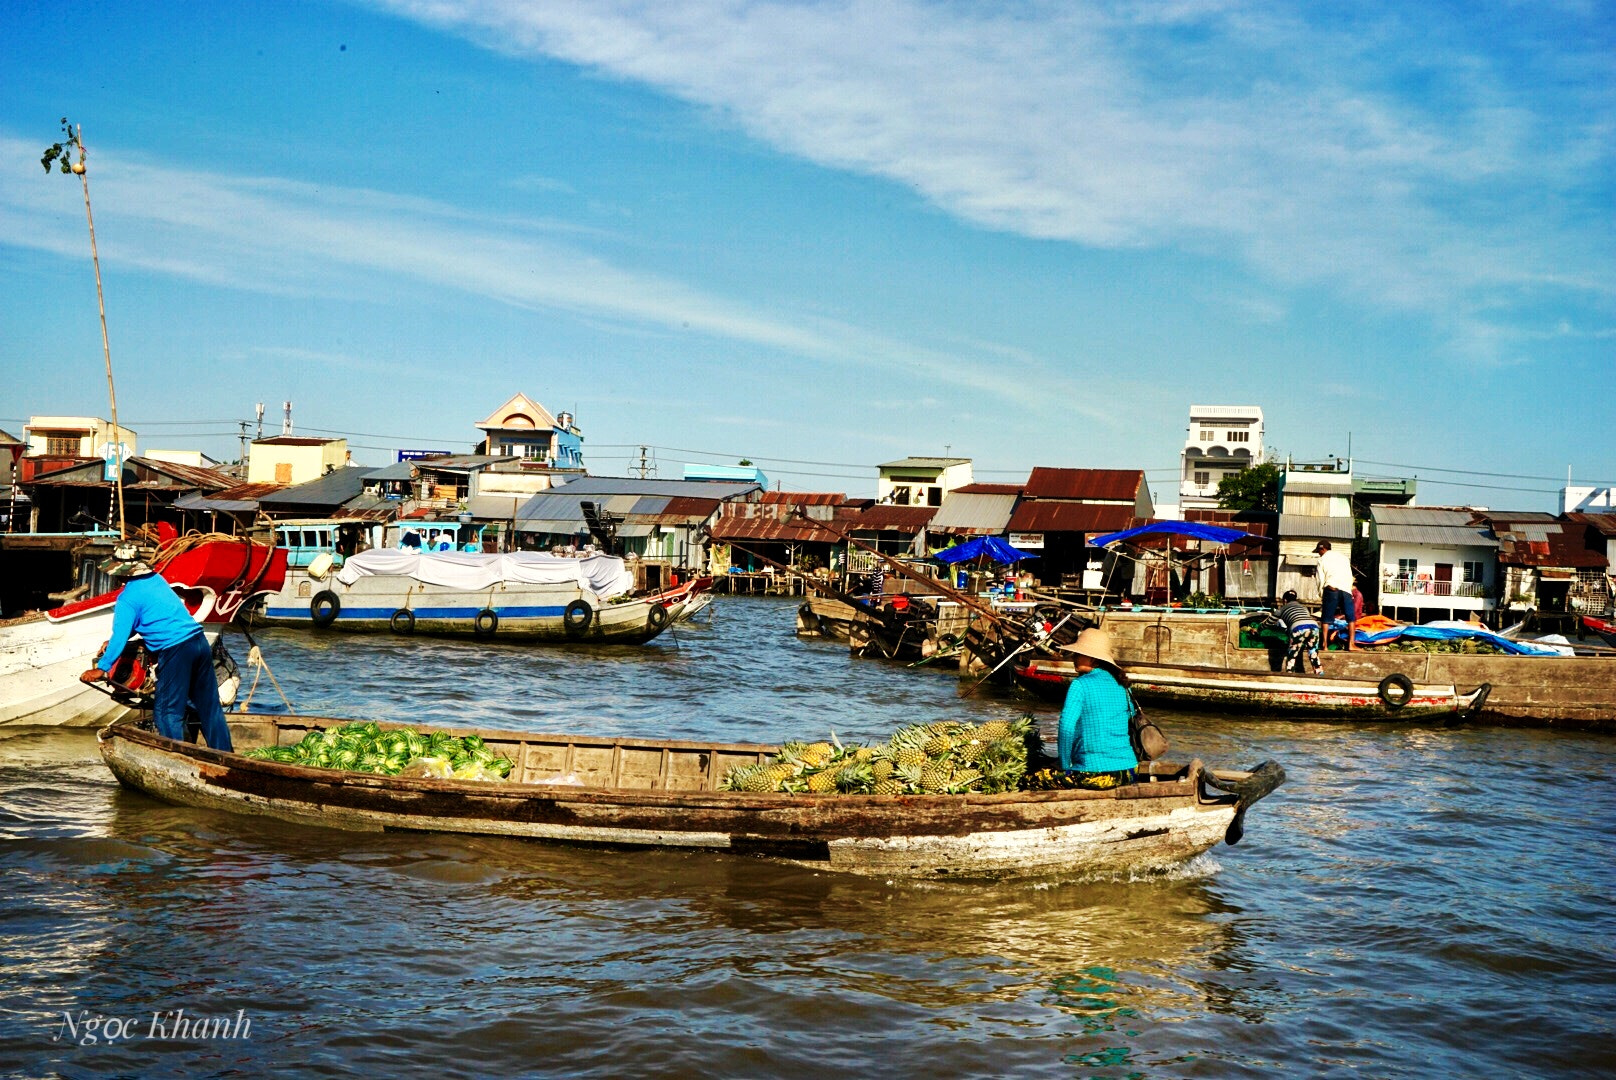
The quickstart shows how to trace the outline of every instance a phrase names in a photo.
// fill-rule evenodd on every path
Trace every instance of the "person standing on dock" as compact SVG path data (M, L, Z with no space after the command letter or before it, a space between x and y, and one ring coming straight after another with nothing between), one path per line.
M1314 675L1322 675L1322 670L1318 652L1320 637L1320 624L1311 611L1299 602L1297 594L1293 589L1283 593L1280 606L1268 618L1269 622L1283 625L1289 634L1288 645L1282 670L1286 672L1306 670L1302 667L1304 655L1311 666Z
M1074 642L1060 648L1072 654L1077 676L1069 683L1058 727L1059 764L1076 786L1103 790L1132 783L1138 762L1129 733L1133 704L1124 684L1125 677L1113 658L1109 635L1101 629L1084 629Z
M1343 554L1333 551L1329 540L1320 540L1314 549L1318 557L1318 577L1322 592L1322 623L1326 636L1338 613L1348 626L1345 635L1346 647L1350 652L1356 649L1352 625L1356 618L1353 595L1354 583L1350 560Z
M128 578L115 603L111 633L98 665L83 672L79 679L87 684L105 680L123 651L131 635L138 633L158 657L154 717L158 734L177 741L185 740L185 715L188 704L200 718L202 734L211 750L232 751L232 739L224 716L212 654L204 632L169 584L139 557L133 545L120 545L102 566L111 576Z

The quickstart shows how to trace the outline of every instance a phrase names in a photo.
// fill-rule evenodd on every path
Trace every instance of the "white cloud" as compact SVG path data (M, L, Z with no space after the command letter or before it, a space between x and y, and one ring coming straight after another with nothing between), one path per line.
M960 363L957 354L890 338L863 328L809 314L759 312L664 277L624 269L574 244L556 242L547 224L486 217L427 200L368 190L194 171L133 160L103 147L93 183L102 261L231 288L283 295L385 295L402 280L523 308L557 310L633 332L700 334L817 365L856 367L934 379L996 399L1016 399L1014 384L991 373L992 364ZM0 205L0 243L80 259L85 252L76 186L27 171L38 150L23 140L0 136ZM1092 418L1112 423L1112 416L1096 409Z
M534 4L519 0L374 0L375 6L457 33L508 54L559 58L705 106L756 139L808 161L898 181L960 219L991 229L1108 248L1169 247L1236 255L1277 285L1324 283L1363 302L1425 314L1465 350L1492 337L1471 327L1502 293L1534 292L1552 280L1570 305L1609 303L1611 255L1578 233L1610 238L1601 199L1585 186L1611 180L1609 61L1595 41L1566 44L1598 12L1494 13L1498 19L1558 19L1559 39L1546 30L1517 43L1496 63L1485 51L1498 45L1456 15L1399 5L1296 13L1238 2L965 5L901 0L841 0L832 3L626 0L585 5Z

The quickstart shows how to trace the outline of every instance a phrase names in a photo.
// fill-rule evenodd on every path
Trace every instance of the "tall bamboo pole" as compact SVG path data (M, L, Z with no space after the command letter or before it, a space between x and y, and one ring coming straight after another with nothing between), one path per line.
M87 152L82 135L82 125L75 125L74 134L79 153L77 165L72 171L80 176L83 191L96 285L101 332L109 393L112 430L112 443L116 464L114 481L117 495L118 525L120 539L127 537L121 434L118 416L103 291L88 183Z

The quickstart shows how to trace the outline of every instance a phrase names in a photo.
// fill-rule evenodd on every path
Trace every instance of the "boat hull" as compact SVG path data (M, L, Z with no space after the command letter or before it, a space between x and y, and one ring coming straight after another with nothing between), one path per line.
M637 644L653 639L681 612L650 597L605 601L572 585L503 582L473 591L423 583L404 576L371 575L345 586L331 578L320 582L294 571L283 590L269 596L253 618L256 623L284 627L541 641ZM331 598L335 597L335 614L323 627L314 618L316 609L331 610ZM569 606L580 603L589 606L587 622L568 616Z
M1488 695L1475 691L1462 693L1453 685L1409 684L1406 693L1391 685L1384 693L1379 683L1359 680L1132 664L1127 669L1130 692L1141 702L1171 705L1185 709L1280 716L1285 718L1357 721L1447 721L1464 718ZM1071 662L1039 661L1015 670L1018 683L1048 700L1059 700L1076 672Z
M518 762L509 783L389 777L280 764L178 743L123 722L100 732L102 758L123 784L168 802L359 831L407 830L508 836L572 844L681 848L766 856L820 869L898 877L993 877L1156 870L1180 863L1237 834L1245 808L1238 797L1207 788L1200 763L1161 768L1159 777L1108 792L1060 791L948 796L820 796L716 791L717 781L730 766L764 760L775 748L745 744L665 743L477 731L491 750ZM238 747L296 743L309 728L340 724L338 720L237 715L231 720ZM578 787L554 782L557 777L581 779Z
M1327 650L1319 654L1327 677L1353 679L1376 684L1389 675L1400 674L1417 685L1436 684L1476 687L1486 682L1492 688L1483 709L1472 719L1474 723L1616 732L1616 657L1544 657L1391 650L1385 647L1362 647L1354 651ZM1099 623L1111 636L1117 660L1127 670L1138 664L1157 664L1248 673L1272 672L1274 661L1266 649L1241 647L1240 615L1166 612L1122 612L1109 610L1099 614Z

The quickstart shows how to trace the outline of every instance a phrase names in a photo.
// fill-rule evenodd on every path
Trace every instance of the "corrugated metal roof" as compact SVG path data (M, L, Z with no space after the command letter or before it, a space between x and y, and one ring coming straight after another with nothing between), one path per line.
M129 458L127 464L151 470L199 488L214 491L226 489L236 484L235 478L227 476L212 469L169 462L140 456Z
M1121 531L1142 522L1136 517L1132 506L1055 501L1023 501L1016 508L1008 524L1008 530L1014 532L1068 532L1088 534Z
M1351 540L1354 536L1354 518L1345 516L1336 517L1281 513L1279 518L1278 535L1284 540L1303 539L1329 539L1333 541L1340 539Z
M938 508L877 504L863 509L856 516L839 521L841 528L865 531L888 531L915 532L927 526L933 519Z
M846 497L844 493L765 491L760 493L758 501L765 504L808 505L839 505L845 501Z
M486 469L510 458L491 455L466 454L417 459L409 463L422 472L440 471L444 472L465 473Z
M1500 542L1481 528L1457 526L1427 525L1376 525L1376 534L1381 542L1408 543L1445 547L1475 547L1496 548Z
M586 498L616 494L650 494L704 498L728 499L761 489L756 482L720 481L697 481L584 476L575 479L560 487L552 490Z
M1572 512L1564 515L1565 519L1573 523L1586 526L1605 536L1616 536L1616 513L1594 513Z
M1342 482L1338 483L1323 482L1313 477L1304 480L1286 481L1281 484L1280 489L1281 498L1287 494L1340 496L1350 498L1354 492L1350 477L1343 474Z
M339 506L361 493L364 479L371 470L358 467L337 469L315 480L291 486L259 498L260 506L266 510L304 506Z
M379 481L412 480L415 475L414 461L401 461L370 471L366 480L374 482Z
M910 457L882 464L877 468L886 469L912 468L917 469L942 469L961 464L969 464L972 459L962 458L918 457Z
M1018 484L978 483L973 483L952 489L949 494L954 494L958 493L984 495L1001 495L1005 494L1018 495L1022 493L1022 486Z
M1019 487L1010 486L1010 492L980 492L957 489L948 493L927 527L931 530L966 534L999 535L1007 530L1019 496Z
M526 500L526 496L519 497L498 495L479 495L466 499L464 508L475 518L487 520L495 520L510 521L515 515L516 511Z
M720 518L711 526L710 533L713 539L722 542L770 541L839 543L839 536L802 519L781 521L770 518L751 518L726 516Z
M1081 469L1034 467L1024 488L1028 497L1038 499L1079 499L1135 502L1144 483L1143 470Z

